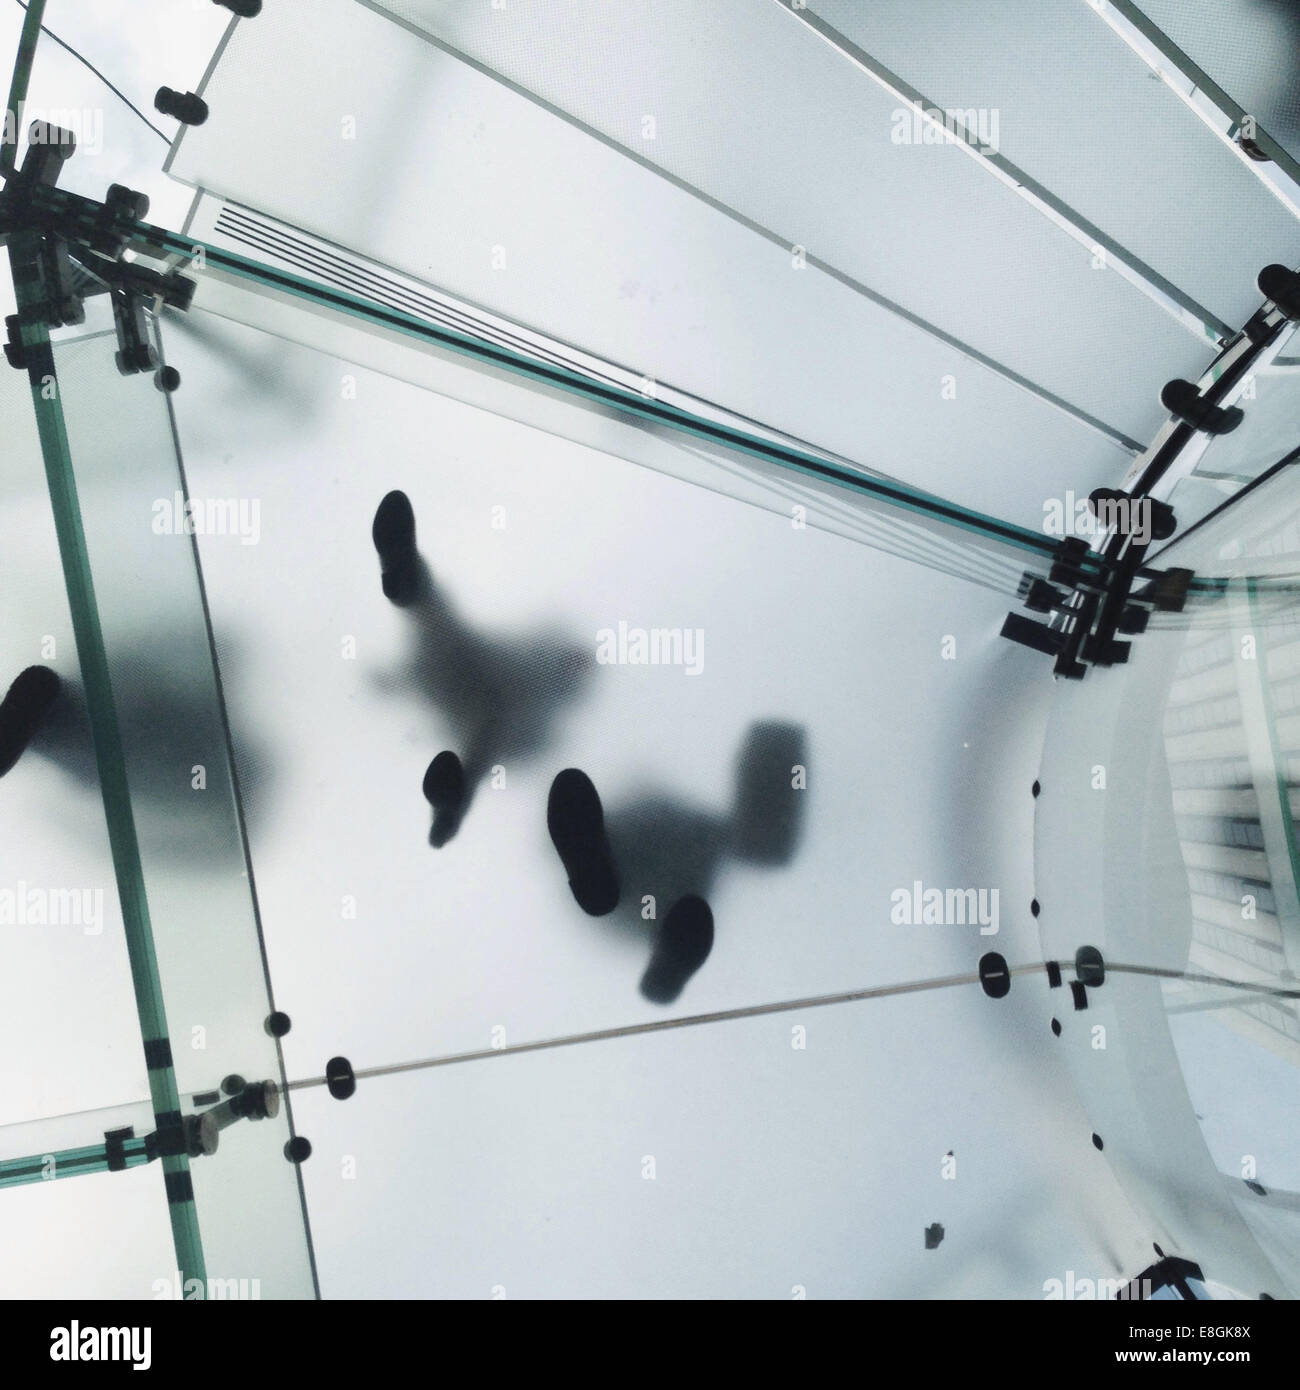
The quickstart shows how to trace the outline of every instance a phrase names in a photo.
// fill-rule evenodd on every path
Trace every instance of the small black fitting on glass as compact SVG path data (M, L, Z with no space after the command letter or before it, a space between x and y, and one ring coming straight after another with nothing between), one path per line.
M334 1099L343 1100L350 1098L356 1091L356 1078L351 1064L345 1057L335 1056L328 1061L326 1067L326 1079L329 1092Z
M200 126L208 119L209 109L205 101L192 92L182 93L165 86L159 88L155 95L154 102L155 107L161 114L171 117L188 126Z
M1195 430L1215 436L1229 433L1237 428L1245 417L1241 407L1223 407L1210 404L1202 395L1197 384L1181 379L1175 379L1166 383L1160 394L1161 405L1174 417Z
M1260 272L1257 281L1258 289L1290 320L1300 319L1300 274L1280 264L1270 264Z

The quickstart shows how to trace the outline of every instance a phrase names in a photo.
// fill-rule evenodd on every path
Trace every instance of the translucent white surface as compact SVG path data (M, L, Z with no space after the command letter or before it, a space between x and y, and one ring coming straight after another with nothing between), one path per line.
M1300 156L1300 104L1286 55L1293 55L1300 36L1296 10L1286 3L1252 3L1248 0L1220 0L1213 6L1205 7L1176 0L1141 0L1137 7L1154 23L1293 156Z
M38 743L0 782L0 832L8 851L2 880L8 921L0 927L6 965L0 996L0 1044L15 1062L0 1070L0 1124L140 1099L148 1090L112 863L93 764L84 781L61 768ZM26 374L7 369L0 376L0 410L6 423L6 463L0 488L9 525L0 570L6 596L5 621L0 627L1 684L5 690L24 667L44 664L75 684L79 669ZM31 908L39 903L58 920L35 924ZM64 904L80 909L79 920L63 910ZM93 1131L78 1142L94 1143L100 1136ZM30 910L19 915L20 899Z
M1286 933L1282 897L1288 890L1287 851L1244 850L1235 830L1262 823L1265 796L1278 797L1278 765L1256 683L1268 674L1247 635L1265 644L1266 628L1252 628L1244 604L1185 633L1149 631L1136 638L1127 665L1091 670L1082 682L1061 682L1043 750L1035 831L1036 885L1044 952L1059 959L1068 981L1077 949L1095 946L1109 966L1102 986L1086 989L1086 1010L1077 1009L1064 985L1055 994L1061 1048L1104 1148L1154 1241L1201 1264L1208 1277L1236 1289L1283 1294L1295 1268L1270 1261L1235 1206L1220 1173L1238 1173L1247 1153L1276 1154L1287 1111L1276 1084L1276 1070L1300 1068L1300 1046L1282 1028L1253 1030L1281 1059L1268 1066L1243 1046L1209 1048L1210 1015L1186 1011L1222 1007L1224 1024L1259 997L1231 987L1234 983L1286 989L1295 985L1280 949L1270 970L1205 945L1210 908L1242 940L1274 912ZM1294 1001L1277 999L1269 1002L1294 1020ZM1246 1140L1240 1120L1262 1113ZM1230 1164L1227 1148L1247 1144ZM1190 817L1187 796L1200 798Z
M319 1091L305 1093L299 1108L318 1148L306 1175L311 1206L338 1243L322 1255L322 1286L338 1296L494 1298L1043 1298L1053 1277L1115 1278L1139 1268L1148 1251L1105 1161L1088 1143L1088 1124L1044 1047L1046 990L1041 986L995 1004L972 985L960 992L892 999L598 1044L363 1083L356 1097L340 1106ZM942 1244L927 1251L924 1237L932 1222L943 1226Z
M218 644L242 651L226 685L239 763L261 774L249 797L252 850L277 997L296 1020L284 1044L291 1077L318 1077L332 1054L363 1067L850 988L969 973L991 944L1018 961L1034 951L1027 855L1033 752L1007 683L1033 697L1034 659L996 637L1006 603L977 590L626 462L321 355L201 316L172 336L172 358L205 399L238 401L239 422L177 397L194 495L259 501L260 538L199 538ZM326 1295L586 1293L764 1295L893 1292L1035 1297L1069 1265L1109 1277L1145 1258L1125 1201L1053 1071L1045 990L1022 989L1006 1010L969 984L954 990L639 1038L368 1081L343 1105L316 1089L295 1092L295 1112L315 1151L304 1168ZM439 702L439 666L412 667L412 617L383 598L369 530L375 504L394 485L411 495L423 554L471 642L540 661L550 640L594 655L599 628L620 622L703 629L703 670L593 664L535 743L501 749L504 786L480 785L457 836L434 850L419 781L434 752L464 748L465 725ZM718 853L738 751L752 722L769 718L804 726L808 780L799 847L787 866L760 868ZM575 905L545 828L547 788L562 766L584 767L598 786L625 875L625 909L593 920ZM703 875L717 930L712 954L671 1007L652 1005L637 992L654 937L640 895L654 892L659 916L692 874ZM914 883L1000 887L999 931L891 922L894 891ZM1021 1105L1060 1107L1061 1146L1026 1145ZM968 1034L1025 1063L1017 1082L980 1061ZM953 1183L934 1175L947 1149L966 1143L973 1167ZM937 1219L965 1252L956 1268L922 1236ZM644 1154L662 1152L659 1185L635 1186ZM642 1194L663 1192L672 1166L670 1206L639 1211ZM795 1023L807 1025L819 1059L791 1047ZM833 1208L860 1236L825 1238ZM889 1239L865 1249L863 1233L882 1220ZM622 1258L634 1238L649 1242L642 1263Z
M943 109L997 112L997 151L1150 268L1236 329L1262 302L1255 277L1266 263L1300 261L1300 223L1164 82L1153 80L1150 70L1085 0L1012 0L977 8L961 0L928 0L924 5L894 0L863 5L852 0L819 0L814 10Z
M146 1300L156 1297L155 1281L165 1280L175 1288L175 1265L161 1165L155 1163L119 1172L85 1175L6 1189L2 1192L5 1230L4 1258L0 1262L0 1298L10 1300L121 1299Z
M56 353L62 400L116 705L177 1085L182 1092L214 1090L233 1072L250 1081L279 1081L278 1048L263 1026L271 1011L199 578L179 496L184 490L166 398L148 373L124 378L115 369L113 337L94 336L60 346ZM205 1256L211 1277L260 1277L265 1297L310 1297L313 1288L295 1172L281 1151L290 1134L286 1110L276 1118L241 1122L223 1133L218 1154L193 1160L193 1178ZM56 756L74 773L85 765L88 749L73 738L55 745Z
M945 411L943 374L956 375L958 399L974 373L961 359L939 374L902 344L898 321L823 271L796 268L796 245L818 255L832 225L858 249L852 265L866 284L1107 424L1139 439L1155 427L1162 380L1199 369L1205 345L1120 277L1093 267L1090 251L1053 226L953 146L895 146L890 135L895 99L773 5L751 7L735 32L718 12L688 6L661 34L674 94L692 87L708 116L716 151L731 169L766 168L804 211L776 245L570 124L379 15L344 0L292 1L237 29L204 91L213 114L180 141L170 171L647 373L878 467L907 448L907 423ZM334 71L329 87L283 82L284 72ZM669 139L673 122L699 122L699 107L675 113L658 112ZM366 53L363 65L339 64L340 51ZM626 100L640 114L648 99L633 86ZM905 406L892 423L882 400Z

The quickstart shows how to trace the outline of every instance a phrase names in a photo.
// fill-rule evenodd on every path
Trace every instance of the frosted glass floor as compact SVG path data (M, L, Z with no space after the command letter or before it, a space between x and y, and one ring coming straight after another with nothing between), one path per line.
M957 996L890 999L366 1081L342 1106L319 1091L304 1092L297 1109L316 1149L304 1172L320 1253L322 1286L331 1296L491 1298L1043 1298L1046 1280L1076 1273L1112 1279L1139 1267L1149 1249L1105 1160L1089 1143L1087 1122L1045 1050L1048 990L1040 982L1002 1009L973 988ZM941 1243L927 1250L926 1230L941 1225Z
M1033 958L1028 842L1034 750L1004 692L1036 669L1028 655L996 639L1006 600L772 514L252 331L204 317L199 332L171 332L169 354L194 394L177 398L191 497L237 501L245 532L199 537L246 804L253 866L278 1004L294 1017L284 1048L290 1078L320 1076L327 1057L345 1054L357 1069L681 1015L972 972L984 949ZM548 1138L543 1097L561 1091L608 1145L646 1152L626 1103L599 1100L624 1090L663 1110L659 1133L680 1144L695 1122L679 1105L715 1066L732 1078L754 1143L772 1114L791 1102L766 1063L735 1051L737 1038L779 1038L781 1066L798 1016L694 1029L363 1082L342 1106L316 1088L295 1092L300 1128L317 1147L305 1170L325 1293L394 1292L410 1261L429 1267L413 1291L490 1296L491 1283L519 1284L481 1260L431 1259L455 1192L479 1216L530 1231L548 1208L548 1178L512 1194L505 1167L471 1181L478 1155L499 1143L519 1077L536 1086L527 1144L569 1144L567 1120ZM863 1082L906 1097L938 1084L932 1030L982 1018L999 1050L1008 1018L974 986L816 1011L812 1026L843 1038L887 1003L891 1045L862 1043ZM801 730L806 784L794 854L784 866L756 866L727 851L749 806L736 800L736 762L751 727L770 721ZM576 765L599 787L625 885L618 913L593 919L577 907L546 829L547 793L556 771ZM488 670L491 700L520 700L508 734L484 749L485 777L455 837L434 849L420 779L436 752L467 749L488 703L467 675ZM657 918L686 890L706 893L716 924L713 953L668 1007L639 992L657 925L641 916L651 894ZM420 544L443 602L437 622L385 599L370 531L376 504L393 487L412 498ZM916 883L999 889L998 931L891 922L894 893ZM620 1178L599 1168L596 1195L544 1242L539 1289L588 1287L566 1263L620 1212ZM602 663L597 635L620 625L695 632L697 667ZM393 1172L381 1185L390 1214L410 1207L410 1244L387 1259L384 1239L361 1239L362 1264L344 1256L361 1223L382 1231L375 1145L403 1164L445 1163L444 1181ZM825 1261L808 1235L816 1279L843 1292L896 1289L893 1245L860 1276L838 1251ZM720 1248L693 1291L756 1293L787 1275L775 1262L750 1277ZM1026 1295L1038 1254L981 1276L976 1265L933 1286ZM695 1175L689 1203L663 1219L662 1260L714 1183L715 1153ZM1102 1166L1075 1191L1082 1212L1123 1203ZM828 1126L845 1102L844 1080L825 1074L810 1099ZM830 1166L841 1204L857 1189L847 1133ZM1038 1213L1029 1248L1060 1249L1057 1216ZM761 1164L728 1219L763 1208ZM895 1235L924 1252L921 1201ZM652 1267L627 1292L673 1292ZM908 1264L905 1278L923 1293L935 1265ZM1083 1128L1064 1149L1086 1163L1094 1156ZM984 811L991 798L1021 807L994 825ZM1017 1128L1000 1113L989 1122L1001 1145ZM886 1190L878 1148L865 1186ZM233 367L262 363L251 392ZM428 1154L456 1131L455 1153Z
M282 349L286 394L251 400L238 428L188 451L193 494L259 503L256 544L232 535L203 538L201 551L247 798L253 862L278 998L319 1000L286 1042L303 1070L342 1050L359 1066L489 1045L498 1027L512 1042L660 1016L638 992L655 926L682 893L703 892L716 916L715 951L674 1007L692 1013L973 969L979 933L891 927L891 892L913 882L997 884L1000 867L972 860L950 819L954 806L979 804L990 739L962 688L1012 655L989 643L1003 612L996 598L782 519L304 351ZM771 722L801 730L807 790L787 791L796 767L781 768L776 799L802 797L795 853L786 867L755 867L728 850L750 808L736 803L736 763L754 725ZM618 913L594 920L576 907L546 829L550 781L566 766L586 770L602 797L626 886ZM377 501L396 486L407 491L444 610L418 618L384 599L369 529ZM480 763L487 773L454 840L434 850L420 780L441 749L467 755L494 703L509 696L507 728L486 734ZM601 663L598 635L622 625L697 633L700 667ZM1002 913L1003 931L1025 918L1012 899ZM229 329L231 342L256 352L256 335ZM960 656L943 660L946 635Z

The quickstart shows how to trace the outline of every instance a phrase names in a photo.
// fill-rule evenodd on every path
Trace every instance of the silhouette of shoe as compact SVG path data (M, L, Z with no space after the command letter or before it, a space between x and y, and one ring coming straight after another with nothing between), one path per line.
M731 854L746 862L771 867L786 864L793 858L800 839L807 792L795 786L794 770L807 765L807 742L801 725L765 720L751 725L737 760L732 819Z
M0 707L0 776L8 774L43 724L60 690L60 679L54 671L46 667L32 666L23 670L11 685Z
M714 937L713 916L707 902L694 894L679 899L672 907L663 922L650 960L640 985L642 995L653 1003L668 1004L675 1001L692 975L702 966L710 954Z
M372 527L372 539L380 559L382 588L386 597L399 606L406 606L416 597L419 585L419 556L415 541L415 520L411 504L405 493L395 490L385 495L376 512Z
M441 847L456 833L462 820L466 802L466 783L463 766L459 757L449 750L440 753L432 760L425 773L422 786L423 794L434 810L434 819L429 838L433 847Z
M578 769L565 769L553 781L548 800L547 817L548 830L566 872L573 895L584 911L593 916L606 915L617 906L620 890L617 873L605 828L600 799L590 778Z

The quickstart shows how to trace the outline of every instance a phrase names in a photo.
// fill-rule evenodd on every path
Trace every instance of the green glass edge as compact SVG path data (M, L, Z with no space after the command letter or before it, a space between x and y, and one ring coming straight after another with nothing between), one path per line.
M0 1161L0 1188L54 1180L91 1173L110 1171L106 1144L52 1151L36 1155ZM121 1168L141 1167L150 1161L144 1139L131 1139L122 1144Z
M1054 560L1060 541L1015 524L972 511L933 494L851 471L830 460L755 436L616 386L595 382L580 373L435 325L407 313L257 262L208 243L137 222L132 246L143 253L172 255L201 270L209 263L241 279L291 295L380 328L439 345L464 356L564 390L589 401L749 455L868 496L885 505L949 525L1043 560ZM1243 579L1191 578L1188 592L1214 600L1245 588ZM1091 552L1079 558L1078 567L1090 577L1100 577L1106 565L1101 556ZM1290 580L1260 580L1266 592L1300 592L1300 586ZM1143 566L1138 576L1151 576L1159 571Z
M40 286L27 268L35 264L41 233L27 232L12 236L10 254L29 379L88 710L138 1014L147 1063L151 1099L156 1117L180 1115L180 1096L171 1060L165 1011L115 703L86 544L79 501L48 326L44 320ZM207 1279L187 1155L182 1152L161 1157L176 1258L184 1278Z
M1051 557L1058 542L1032 530L973 511L929 493L855 473L827 459L766 440L621 387L600 383L571 370L432 324L413 315L251 260L216 246L143 223L136 223L132 246L143 253L178 256L200 271L209 265L266 288L277 290L370 324L442 346L461 355L564 390L592 402L718 444L872 497L879 502L942 522L1041 558Z

